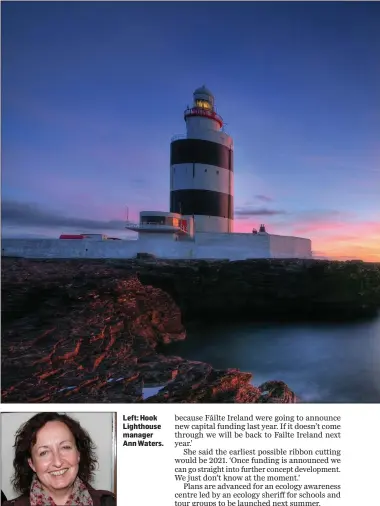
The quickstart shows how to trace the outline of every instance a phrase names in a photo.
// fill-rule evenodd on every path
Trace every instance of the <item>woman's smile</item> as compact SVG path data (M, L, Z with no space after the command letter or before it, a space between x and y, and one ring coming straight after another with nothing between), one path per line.
M63 469L58 471L52 471L49 473L53 476L58 476L58 477L63 475L64 474L68 471L68 468Z

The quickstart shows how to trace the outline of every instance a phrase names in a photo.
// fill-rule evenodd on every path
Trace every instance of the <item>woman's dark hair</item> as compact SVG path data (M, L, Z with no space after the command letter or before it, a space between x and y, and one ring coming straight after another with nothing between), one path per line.
M72 433L74 437L77 449L79 451L80 457L78 476L86 483L92 481L97 464L97 459L95 453L95 446L88 433L77 421L65 414L43 412L35 415L22 425L17 432L14 445L15 451L15 456L13 461L14 473L12 479L12 483L15 490L25 494L29 494L30 487L34 473L30 467L28 461L31 456L31 451L36 442L38 431L47 423L53 421L58 421L64 423Z

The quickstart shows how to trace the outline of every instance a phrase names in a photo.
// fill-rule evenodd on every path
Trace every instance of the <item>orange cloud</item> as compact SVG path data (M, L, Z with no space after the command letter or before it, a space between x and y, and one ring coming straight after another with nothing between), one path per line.
M380 234L375 231L373 233L364 231L356 236L345 239L341 238L327 237L320 237L313 241L313 248L323 251L323 255L333 259L359 259L371 262L380 262Z
M380 262L380 221L352 221L352 222L336 220L301 220L292 224L288 223L278 224L268 224L266 228L269 233L273 233L287 235L292 235L310 238L312 242L313 255L316 257L324 257L337 260L358 259L371 262ZM238 226L234 228L236 232L251 232L253 227L258 228L258 223L254 222L239 223L235 222Z

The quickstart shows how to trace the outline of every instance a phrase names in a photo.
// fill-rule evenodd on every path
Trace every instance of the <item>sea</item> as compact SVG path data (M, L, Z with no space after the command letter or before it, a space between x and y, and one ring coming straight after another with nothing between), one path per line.
M165 348L165 354L181 356L186 359L204 361L219 369L234 368L253 374L252 383L257 386L269 380L282 380L292 389L302 402L311 403L380 403L380 316L374 319L352 323L286 323L276 324L269 322L254 323L192 324L187 325L187 339L181 342L171 344Z

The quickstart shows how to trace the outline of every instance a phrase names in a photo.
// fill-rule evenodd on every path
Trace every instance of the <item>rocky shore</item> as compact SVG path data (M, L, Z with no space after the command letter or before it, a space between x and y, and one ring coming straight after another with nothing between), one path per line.
M380 308L380 263L367 263L359 261L338 261L275 259L260 259L241 261L196 261L144 262L137 270L139 279L145 285L152 285L169 293L181 309L183 320L247 320L256 321L261 319L268 320L306 321L315 320L332 321L344 321L375 316Z
M252 319L269 315L274 318L330 317L333 313L340 318L367 316L380 307L380 264L262 260L241 262L157 261L153 259L121 260L32 260L4 258L2 262L2 402L273 402L288 403L297 401L295 394L281 381L271 381L256 387L251 384L251 375L234 369L215 370L211 365L157 353L157 346L187 338L183 321L199 318ZM143 400L143 388L152 385L166 385L154 396Z

